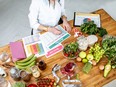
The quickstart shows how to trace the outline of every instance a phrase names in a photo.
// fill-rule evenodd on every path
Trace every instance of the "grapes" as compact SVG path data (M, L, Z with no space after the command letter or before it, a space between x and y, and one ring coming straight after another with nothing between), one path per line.
M99 61L102 57L105 52L104 49L101 48L99 43L97 43L89 49L89 53L93 54L94 58L95 61L98 62L99 62Z

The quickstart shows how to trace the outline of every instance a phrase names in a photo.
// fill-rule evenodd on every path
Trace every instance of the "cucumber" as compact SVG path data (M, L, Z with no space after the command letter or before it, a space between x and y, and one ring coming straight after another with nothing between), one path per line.
M36 60L36 57L31 58L29 61L28 61L24 63L20 62L22 63L19 62L17 62L14 64L21 66L27 66Z
M92 65L90 62L88 62L84 65L83 70L83 72L88 73L89 73L90 69L91 71Z
M109 63L105 65L104 74L105 79L111 70L111 64Z
M18 63L24 63L28 61L35 56L34 55L33 53L32 55L31 55L28 57L24 59L16 61Z
M27 66L24 66L16 65L17 68L20 69L24 70L30 67L35 65L36 62L35 61L33 62Z

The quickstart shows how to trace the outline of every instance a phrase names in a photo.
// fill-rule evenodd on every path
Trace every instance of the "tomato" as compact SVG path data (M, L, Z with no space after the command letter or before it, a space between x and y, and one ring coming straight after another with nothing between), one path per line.
M26 87L37 87L37 85L35 84L30 84Z
M68 57L68 54L66 53L63 54L67 57Z
M51 87L53 84L53 82L50 82Z
M50 81L54 83L56 81L53 79Z

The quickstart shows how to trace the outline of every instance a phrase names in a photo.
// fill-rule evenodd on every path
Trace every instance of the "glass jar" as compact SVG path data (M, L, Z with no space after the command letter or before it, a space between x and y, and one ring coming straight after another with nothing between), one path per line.
M46 63L42 60L40 60L38 64L39 69L41 70L45 70L46 68Z
M7 74L3 68L1 66L0 68L0 75L4 77L8 76L7 75Z
M31 77L31 73L27 72L28 71L21 70L20 73L19 73L22 80L27 82L30 81Z
M84 51L86 51L88 47L88 42L86 37L83 36L77 39L79 40L77 41L79 45L79 50Z
M4 53L0 54L0 59L3 63L7 63L11 61L10 57L9 56L6 52L2 52Z
M33 76L36 78L38 78L40 76L40 72L39 71L38 66L35 65L31 67L31 71Z
M0 87L8 87L8 82L4 77L0 76Z
M19 72L20 70L15 67L12 67L10 70L10 75L15 81L19 81L21 78L19 74Z

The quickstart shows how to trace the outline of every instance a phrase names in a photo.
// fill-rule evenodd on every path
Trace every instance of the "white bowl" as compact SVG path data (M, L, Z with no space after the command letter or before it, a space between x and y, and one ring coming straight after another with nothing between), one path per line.
M89 47L93 46L98 40L97 36L95 35L89 35L87 38Z

